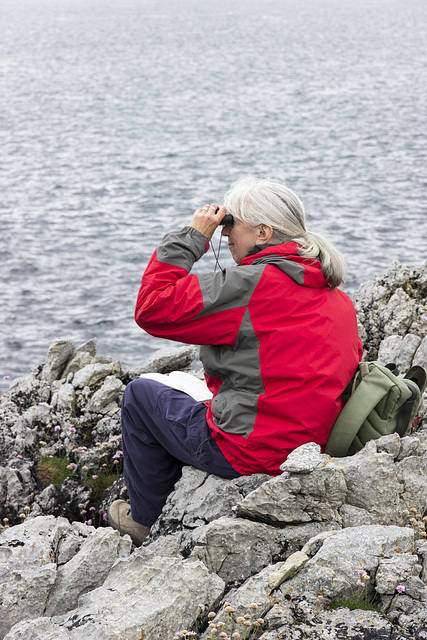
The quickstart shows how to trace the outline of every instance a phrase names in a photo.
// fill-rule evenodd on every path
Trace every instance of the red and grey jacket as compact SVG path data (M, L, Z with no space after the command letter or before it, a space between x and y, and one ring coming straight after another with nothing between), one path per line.
M152 335L186 343L201 345L200 357L213 398L208 404L207 419L215 440L234 469L241 474L263 473L277 475L288 454L302 444L313 441L323 446L342 407L341 394L349 382L362 355L354 306L349 297L338 289L329 290L318 260L300 258L295 242L272 246L243 259L239 265L219 273L189 274L193 265L209 247L206 237L190 226L180 231L167 234L153 255L143 276L136 306L135 319L139 326Z

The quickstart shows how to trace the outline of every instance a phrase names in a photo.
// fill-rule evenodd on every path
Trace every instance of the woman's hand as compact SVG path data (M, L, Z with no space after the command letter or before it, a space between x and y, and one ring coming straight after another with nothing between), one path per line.
M215 204L206 205L202 208L196 209L189 226L196 229L210 240L211 240L213 234L226 214L226 210L224 206L219 206Z

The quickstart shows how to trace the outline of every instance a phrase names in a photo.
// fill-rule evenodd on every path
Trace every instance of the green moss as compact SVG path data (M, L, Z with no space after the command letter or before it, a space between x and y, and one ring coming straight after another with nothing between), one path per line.
M91 497L93 501L99 500L104 490L105 490L111 486L115 480L117 480L118 476L115 472L110 474L100 474L96 479L92 478L87 481L86 485L92 488L92 495Z
M330 604L331 609L343 608L347 608L351 610L362 609L360 610L376 611L381 612L381 608L377 605L371 602L365 600L361 600L356 598L341 598L343 599L332 600Z
M44 456L37 465L36 475L41 484L46 487L50 484L52 484L57 487L62 486L63 482L71 473L67 467L70 461L66 458L62 458L54 456L52 457Z

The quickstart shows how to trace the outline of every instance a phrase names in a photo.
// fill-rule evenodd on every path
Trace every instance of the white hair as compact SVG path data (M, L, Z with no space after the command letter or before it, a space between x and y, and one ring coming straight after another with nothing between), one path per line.
M343 283L346 269L345 259L339 250L334 247L331 243L319 234L306 230L305 214L302 202L292 190L281 184L270 180L248 176L240 179L234 183L226 194L224 200L224 204L228 213L239 220L245 221L253 227L263 224L273 227L273 243L278 244L293 241L300 245L296 250L301 257L320 260L322 272L328 281L328 286L332 289Z

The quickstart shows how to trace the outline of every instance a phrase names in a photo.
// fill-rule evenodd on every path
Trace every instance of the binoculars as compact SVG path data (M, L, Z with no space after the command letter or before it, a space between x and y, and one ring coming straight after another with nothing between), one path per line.
M220 223L220 225L233 225L234 223L234 219L232 215L230 214L226 214Z

